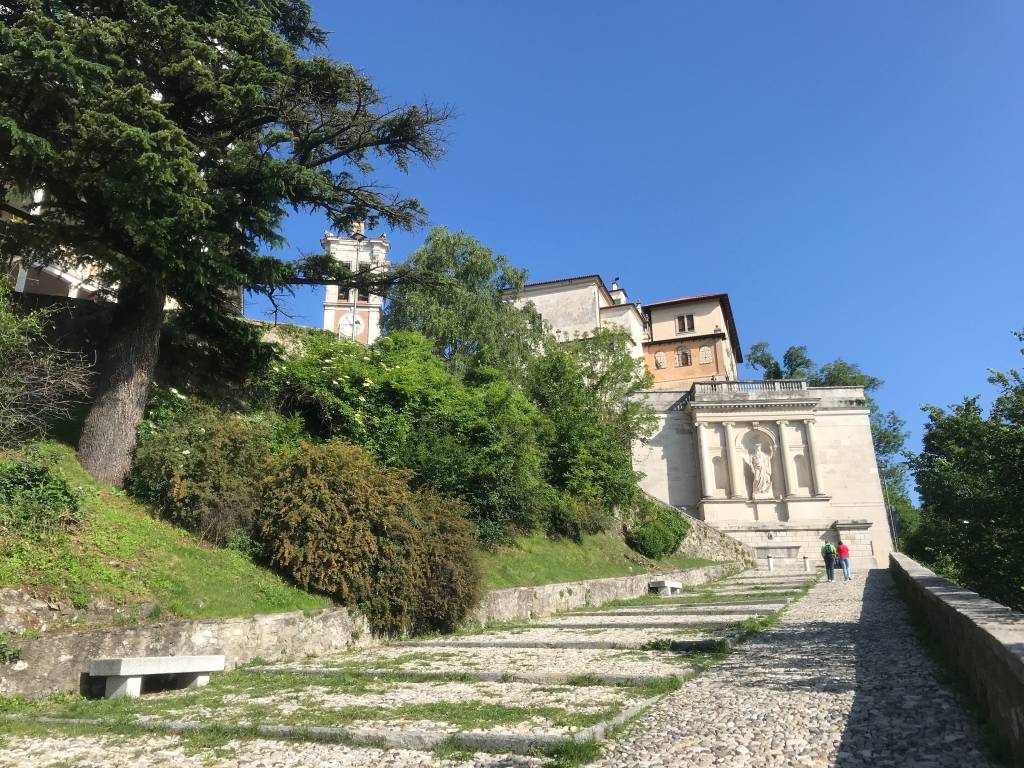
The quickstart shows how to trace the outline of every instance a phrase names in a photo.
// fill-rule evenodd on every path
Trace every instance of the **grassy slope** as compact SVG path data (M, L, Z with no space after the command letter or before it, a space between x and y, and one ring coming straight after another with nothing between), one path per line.
M627 560L625 554L636 556L621 540L606 534L586 536L581 544L566 540L552 540L541 534L535 534L518 540L516 546L480 554L485 588L490 589L558 583L588 579L630 575L643 573L646 569ZM697 560L676 555L659 562L659 568L680 570L710 564L710 561Z
M72 448L51 442L41 447L73 487L80 487L85 497L83 525L67 534L42 541L19 540L0 542L0 586L21 586L44 598L52 595L83 607L93 597L118 605L152 601L165 611L181 617L227 617L328 607L330 600L306 593L233 551L211 548L186 532L150 516L146 507L131 500L119 490L91 479L76 462Z

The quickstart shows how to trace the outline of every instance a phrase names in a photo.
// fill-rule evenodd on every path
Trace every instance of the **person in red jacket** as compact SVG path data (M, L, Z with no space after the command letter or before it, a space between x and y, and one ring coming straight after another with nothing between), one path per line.
M840 540L837 547L837 554L844 576L844 580L848 581L852 579L849 560L850 554L849 548L845 543Z

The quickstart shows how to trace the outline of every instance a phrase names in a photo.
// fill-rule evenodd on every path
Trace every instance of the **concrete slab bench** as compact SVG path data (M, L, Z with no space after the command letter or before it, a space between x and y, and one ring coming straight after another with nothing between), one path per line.
M656 580L649 583L649 592L661 595L673 595L681 593L682 589L682 585L680 581L664 580Z
M223 671L225 667L225 655L204 656L173 656L106 658L92 661L89 670L90 677L105 677L105 698L140 697L143 677L151 675L175 675L180 688L200 687L209 684L210 673Z

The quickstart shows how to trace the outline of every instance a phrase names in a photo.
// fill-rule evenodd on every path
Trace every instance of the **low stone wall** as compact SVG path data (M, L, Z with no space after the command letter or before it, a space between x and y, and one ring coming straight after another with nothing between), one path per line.
M37 696L55 692L80 690L81 678L93 659L102 657L225 654L228 670L258 657L269 660L301 658L376 644L382 641L371 635L366 619L343 608L331 608L308 616L301 612L262 615L249 618L158 623L122 628L108 628L16 639L20 660L0 665L0 695L19 694ZM722 578L744 568L737 562L656 575L647 573L634 576L490 591L470 619L470 624L545 616L585 605L596 605L612 600L644 595L652 578L666 578L680 581L685 585L695 585Z
M1024 615L948 582L905 555L895 553L890 556L890 572L913 612L925 625L930 636L941 644L945 657L972 694L994 728L1009 744L1016 765L1024 766Z
M633 576L609 578L538 586L495 590L487 592L469 621L481 624L494 621L522 620L553 615L555 613L589 605L599 605L612 600L633 598L646 594L651 579L669 579L679 581L685 586L691 586L726 577L743 569L744 565L737 563L725 563L696 569L656 574L646 573Z
M715 561L738 562L754 568L757 563L754 549L735 538L699 519L684 513L684 517L690 526L690 530L680 546L678 553L691 557Z
M104 657L225 654L228 669L258 657L267 659L298 658L377 643L364 618L343 608L331 608L307 616L300 611L247 618L158 623L126 628L110 628L16 640L21 655L18 661L0 665L0 695L21 694L35 696L61 691L79 691L81 677L92 659Z

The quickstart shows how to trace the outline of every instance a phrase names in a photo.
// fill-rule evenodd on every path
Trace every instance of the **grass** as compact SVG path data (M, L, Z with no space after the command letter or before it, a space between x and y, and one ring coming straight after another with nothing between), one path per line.
M19 696L0 698L0 715L17 715L31 718L46 717L102 721L103 727L115 728L140 723L139 719L208 721L210 712L215 712L218 723L230 730L249 724L271 723L299 727L324 726L345 726L357 721L397 721L422 720L448 723L465 730L486 729L542 717L553 726L580 729L605 721L619 713L621 706L611 705L596 711L580 712L558 706L531 706L522 702L511 704L490 700L468 698L459 702L444 701L402 704L391 708L357 704L328 708L318 704L322 690L354 696L383 692L396 683L411 682L429 684L419 676L394 675L383 678L344 672L313 676L285 672L263 673L236 671L218 675L203 689L130 699L87 699L78 695L58 694L42 699L31 699ZM615 686L640 697L672 690L673 681L658 681L639 686ZM289 712L264 699L275 695L287 695L287 703L299 705ZM438 677L433 682L465 679L459 676Z
M327 598L306 593L234 551L211 547L182 530L153 517L147 507L130 499L119 489L93 480L78 464L70 446L46 442L38 447L45 457L84 498L82 524L70 532L39 539L26 536L7 536L0 544L0 587L18 587L42 597L84 607L94 599L129 607L154 602L162 613L185 618L236 617L295 610L313 611L332 605Z
M608 534L586 535L580 544L567 539L553 540L543 534L538 533L520 538L514 546L481 552L481 564L485 589L495 589L561 583L591 579L634 575L650 571L646 568L626 559L626 555L638 557L622 540ZM675 555L655 563L658 570L683 570L715 564L714 562Z

